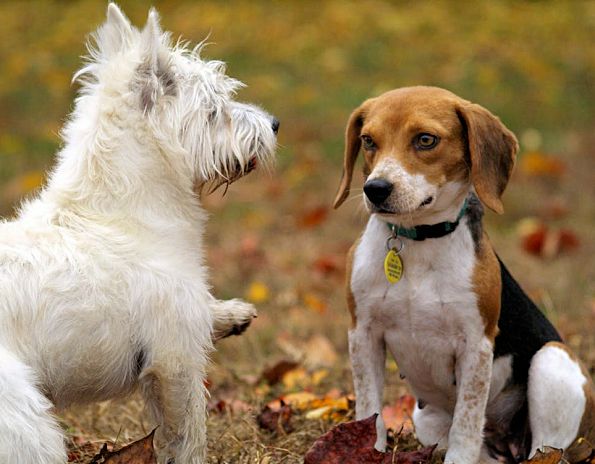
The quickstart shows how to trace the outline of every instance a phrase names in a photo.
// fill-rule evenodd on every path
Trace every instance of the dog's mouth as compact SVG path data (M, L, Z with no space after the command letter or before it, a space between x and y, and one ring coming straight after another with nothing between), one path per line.
M432 203L434 199L432 196L428 196L424 201L422 201L417 209L420 209Z
M230 174L229 178L222 179L214 182L212 188L208 192L209 195L213 193L217 190L222 186L225 185L223 195L225 195L230 185L239 179L256 169L257 165L257 156L252 156L249 160L247 164L242 167L238 160L235 161L234 169Z
M373 209L372 213L383 215L396 215L411 214L416 212L433 203L435 197L429 196L420 203L418 207L413 210L407 211L399 211L391 210L381 206L372 205L372 209Z

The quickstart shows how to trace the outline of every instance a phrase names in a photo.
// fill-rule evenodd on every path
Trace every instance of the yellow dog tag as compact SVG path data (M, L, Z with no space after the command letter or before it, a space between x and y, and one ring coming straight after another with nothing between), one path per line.
M392 247L388 252L385 258L384 263L384 267L385 275L389 283L396 283L402 278L403 270L403 262L396 249Z

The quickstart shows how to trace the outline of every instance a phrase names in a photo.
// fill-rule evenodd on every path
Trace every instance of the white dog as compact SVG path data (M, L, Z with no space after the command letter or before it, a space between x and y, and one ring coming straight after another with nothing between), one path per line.
M209 293L202 240L205 215L196 193L204 186L231 182L260 164L273 161L278 121L256 107L234 102L231 98L241 83L224 75L224 63L200 60L197 50L169 45L169 35L161 32L156 11L151 11L143 31L136 30L114 4L109 4L106 23L98 29L88 64L74 76L84 83L73 113L64 130L64 145L47 185L37 198L23 205L16 221L0 223L0 464L54 464L66 462L64 439L50 408L123 396L139 386L158 427L159 460L178 464L203 462L206 448L204 374L213 340L245 326L255 314L251 305L237 300L218 301Z

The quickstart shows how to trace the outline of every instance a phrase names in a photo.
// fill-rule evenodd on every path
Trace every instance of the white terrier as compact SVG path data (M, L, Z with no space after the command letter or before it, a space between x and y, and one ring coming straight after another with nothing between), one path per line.
M205 215L196 193L205 186L231 182L260 164L273 161L278 121L256 107L234 102L231 98L241 83L226 76L221 61L201 61L197 51L169 45L169 35L161 31L156 11L151 11L143 31L136 30L115 4L109 4L106 23L95 33L96 48L90 48L90 62L74 76L84 83L72 116L64 129L64 146L46 186L37 198L23 205L16 221L0 223L0 464L56 464L66 462L63 434L50 408L125 396L139 385L154 420L159 424L157 440L161 462L203 463L206 450L205 371L213 340L243 328L256 315L253 306L238 300L218 301L209 293L202 240Z

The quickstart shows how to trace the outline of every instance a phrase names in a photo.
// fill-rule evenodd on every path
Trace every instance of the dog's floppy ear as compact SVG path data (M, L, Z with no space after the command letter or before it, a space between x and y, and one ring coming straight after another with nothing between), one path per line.
M99 29L96 34L98 48L102 56L107 60L129 45L133 34L133 28L127 18L115 3L110 3L107 8L106 21Z
M347 125L345 136L345 146L343 168L342 176L339 188L334 201L334 208L337 209L345 200L349 194L355 163L361 147L361 143L360 134L363 123L364 110L363 105L352 112Z
M150 110L155 104L160 95L174 95L176 90L173 73L170 68L169 57L169 50L168 45L163 42L168 39L161 29L159 22L159 16L155 9L151 8L149 12L147 22L141 34L142 58L142 63L138 69L139 76L138 76L141 98L141 103L142 109L146 112Z
M471 179L478 195L483 203L498 214L503 214L503 207L501 197L511 175L518 149L518 143L514 134L495 116L487 110L479 105L466 102L457 106L457 113L466 130L468 147L471 164Z

